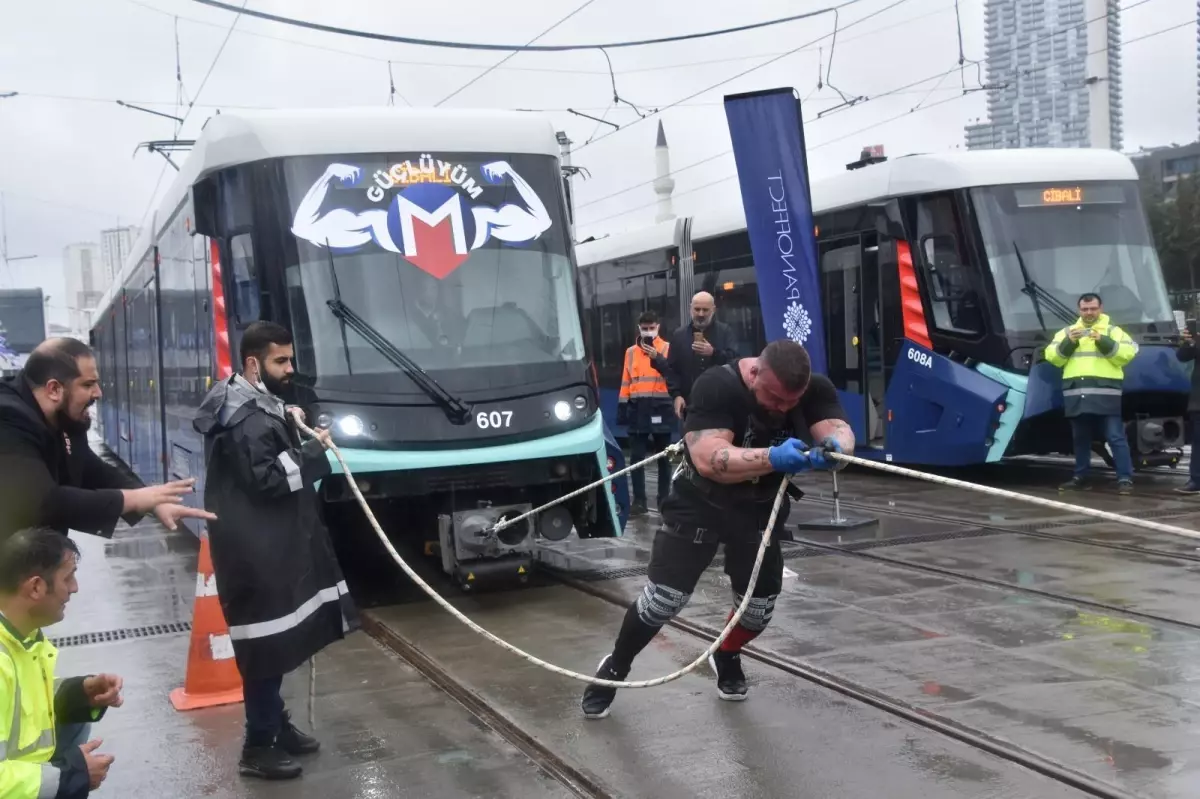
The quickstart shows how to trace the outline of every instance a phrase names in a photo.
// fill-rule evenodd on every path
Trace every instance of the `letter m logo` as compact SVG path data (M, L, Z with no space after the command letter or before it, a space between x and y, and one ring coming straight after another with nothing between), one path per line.
M406 260L438 279L443 279L469 258L466 228L461 198L456 191L443 186L422 185L411 187L395 197L389 226L399 227L398 232L393 228L393 236L401 241Z

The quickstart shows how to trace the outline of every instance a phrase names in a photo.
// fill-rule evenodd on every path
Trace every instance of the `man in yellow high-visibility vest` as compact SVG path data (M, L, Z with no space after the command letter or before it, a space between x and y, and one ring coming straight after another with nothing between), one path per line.
M48 528L22 529L0 543L0 795L6 799L84 799L103 782L114 757L96 752L101 742L88 739L91 723L100 720L108 707L120 707L122 678L106 674L64 679L55 692L54 673L57 651L40 629L62 620L69 597L79 589L75 576L78 550L72 539Z
M1131 454L1122 419L1122 389L1124 368L1138 352L1138 345L1102 311L1102 300L1098 294L1088 293L1081 296L1078 303L1080 317L1071 325L1060 330L1045 350L1045 359L1063 370L1064 414L1071 422L1076 462L1074 476L1059 490L1087 490L1092 451L1091 447L1094 434L1101 433L1111 448L1120 493L1129 495L1133 491Z

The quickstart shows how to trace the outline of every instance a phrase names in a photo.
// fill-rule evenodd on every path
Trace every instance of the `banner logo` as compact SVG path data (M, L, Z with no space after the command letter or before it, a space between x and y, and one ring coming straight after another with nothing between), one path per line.
M472 252L494 240L516 246L534 241L551 227L551 218L541 199L526 180L503 159L480 165L474 175L464 164L422 156L415 166L408 160L376 172L367 186L360 166L333 162L308 190L295 211L292 234L319 247L327 246L340 252L356 252L370 244L401 256L435 278L443 279L469 259ZM362 188L365 205L324 207L334 180L347 188ZM502 202L499 207L477 202L487 186L501 186L507 183L515 189L520 202Z
M768 341L786 338L801 344L809 353L815 373L826 373L827 367L815 231L798 103L791 89L782 89L725 97L725 103L765 327Z

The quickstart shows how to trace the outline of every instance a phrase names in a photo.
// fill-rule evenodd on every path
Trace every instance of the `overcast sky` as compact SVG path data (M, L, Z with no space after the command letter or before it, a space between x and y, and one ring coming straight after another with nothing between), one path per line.
M176 122L119 107L116 98L176 114L175 35L177 17L184 93L195 103L179 136L193 139L214 108L379 105L389 102L388 59L392 61L398 105L428 106L440 101L505 55L375 43L242 17L200 91L235 15L186 0L43 0L37 3L6 2L0 13L0 93L17 90L21 96L0 100L0 187L6 199L9 254L39 256L0 271L0 286L43 286L53 296L51 320L65 322L61 257L65 244L97 240L100 228L144 221L173 177L160 155L133 151L139 142L175 136ZM664 121L674 170L730 149L721 97L726 93L790 85L806 98L806 118L841 101L830 87L815 92L821 47L829 68L829 38L643 121L628 105L609 111L613 94L603 55L598 52L519 54L445 103L445 107L543 108L575 142L575 163L588 168L592 179L577 182L580 235L603 234L653 222L655 196L648 185L595 202L654 176L653 145L658 118ZM847 95L873 96L957 66L958 50L954 0L908 0L892 10L877 13L895 0L862 0L842 10L831 79ZM964 125L986 115L982 91L963 97L958 72L895 95L863 103L805 125L813 177L841 170L866 144L884 144L889 155L962 147ZM523 0L505 3L464 0L420 7L383 0L250 0L249 8L340 26L424 38L505 43L529 41L585 0ZM833 31L834 17L830 14L764 30L671 45L611 50L618 93L645 111L665 106ZM1197 139L1197 56L1194 24L1124 47L1124 151ZM737 4L715 0L597 0L538 41L549 44L639 39L731 26L820 8L825 0L762 0ZM676 173L675 212L680 215L737 199L735 179L700 188L735 172L731 154ZM1147 0L1122 15L1123 41L1196 19L1193 0ZM959 7L966 57L983 58L983 0L961 0ZM565 112L567 106L618 123L619 132Z

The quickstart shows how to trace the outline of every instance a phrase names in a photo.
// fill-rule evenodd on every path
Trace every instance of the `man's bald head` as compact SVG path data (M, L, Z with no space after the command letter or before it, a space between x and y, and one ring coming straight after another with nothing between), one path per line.
M85 432L90 425L89 407L101 396L97 366L93 351L88 345L76 339L63 337L48 339L39 344L29 356L22 371L25 380L31 388L46 419L53 426L66 432Z
M81 375L80 359L94 359L94 353L88 345L77 339L66 337L56 337L47 339L37 346L29 356L23 370L26 379L34 389L45 387L52 379L66 385Z
M694 327L698 330L702 330L708 327L712 320L715 310L715 299L711 293L704 291L700 291L693 296L691 303L691 316Z

